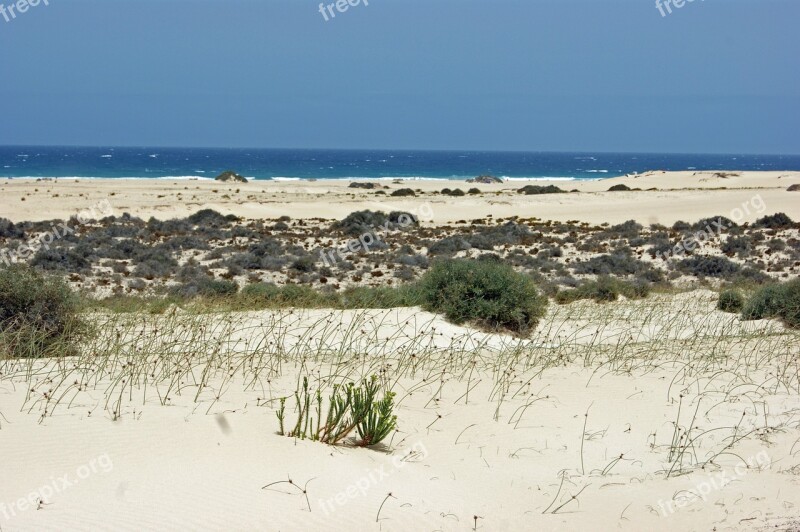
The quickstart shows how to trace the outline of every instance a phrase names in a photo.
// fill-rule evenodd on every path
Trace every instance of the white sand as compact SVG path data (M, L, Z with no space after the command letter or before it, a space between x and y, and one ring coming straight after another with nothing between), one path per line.
M209 358L198 339L187 341L199 350L184 359L199 380L205 367L213 376L194 401L198 389L186 373L181 394L165 377L120 393L112 384L127 369L87 357L78 368L43 361L26 367L0 366L0 446L3 458L0 485L1 530L472 530L477 514L477 530L796 530L800 525L800 394L780 383L798 383L796 357L800 349L800 337L771 322L744 322L713 310L715 294L701 291L601 307L591 302L554 307L529 342L468 330L417 310L265 312L207 318L206 338L222 339L221 355ZM397 395L399 430L385 450L336 447L276 435L275 404L263 400L293 393L299 375L327 375L336 360L336 372L354 377L386 367ZM685 457L683 474L670 474L669 446L680 407L679 425L686 427L697 409L692 437L706 431ZM71 481L87 476L71 486L46 492L46 506L24 510L15 501L65 476ZM61 403L43 419L43 393L52 388ZM263 485L290 478L307 489L310 512L303 494L287 483L261 490ZM138 360L183 362L145 350ZM263 358L253 355L262 337L272 341ZM270 376L265 366L282 359L281 376ZM733 445L703 470L697 467L733 441ZM90 383L84 392L68 388L74 380ZM120 396L121 420L111 420ZM247 388L243 383L258 375L257 385ZM159 394L171 396L165 407L160 404ZM410 355L418 356L413 374ZM757 467L741 468L744 459ZM340 358L335 351L350 346Z
M213 208L225 214L234 214L247 218L276 218L280 217L340 219L354 211L365 209L417 211L424 204L429 204L433 223L439 224L489 216L497 218L516 216L562 221L577 220L593 223L619 223L632 218L642 223L671 224L678 220L694 221L707 216L722 215L730 217L735 209L743 209L739 222L752 221L763 215L784 212L794 219L800 218L800 192L786 192L790 185L800 183L800 172L741 172L739 176L717 177L715 172L655 172L641 175L593 181L510 181L502 184L478 185L455 181L406 181L401 184L379 181L388 188L386 196L376 195L374 191L348 188L349 181L253 181L245 184L187 180L62 179L54 181L14 179L0 181L1 216L18 222L70 217L102 200L108 200L116 216L125 212L148 219L151 215L161 219L186 216L202 208ZM580 193L525 196L515 192L525 184L554 185L566 190L578 189ZM485 193L477 196L451 197L432 194L446 187L467 190L475 186ZM420 189L423 193L414 198L390 197L388 193L401 188ZM606 192L614 184L624 184L643 191Z

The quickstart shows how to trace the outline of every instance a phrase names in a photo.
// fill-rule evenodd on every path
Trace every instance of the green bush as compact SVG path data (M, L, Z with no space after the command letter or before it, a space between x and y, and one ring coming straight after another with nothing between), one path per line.
M25 358L70 355L76 353L78 340L85 331L85 325L79 314L79 303L77 298L61 278L45 276L29 266L12 266L0 269L0 359L9 358Z
M735 313L741 312L745 302L744 298L738 290L729 289L724 291L720 294L717 306L717 309L724 312Z
M453 323L475 322L494 329L503 328L516 333L525 334L534 328L546 311L547 299L539 295L535 284L531 278L515 271L510 266L491 260L450 259L437 262L420 280L419 289L424 309L444 314Z
M790 327L796 328L800 327L800 278L783 283L767 285L756 291L747 301L742 310L742 319L747 320L755 319L780 318Z

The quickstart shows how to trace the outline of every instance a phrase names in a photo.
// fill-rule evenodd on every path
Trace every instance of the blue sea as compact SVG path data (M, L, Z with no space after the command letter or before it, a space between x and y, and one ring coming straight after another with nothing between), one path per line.
M462 180L484 174L510 179L596 179L652 170L742 170L777 171L800 170L800 155L736 155L515 152L445 151L249 149L11 146L0 147L0 177L163 178L211 178L229 169L251 179L293 180L298 179L427 179Z

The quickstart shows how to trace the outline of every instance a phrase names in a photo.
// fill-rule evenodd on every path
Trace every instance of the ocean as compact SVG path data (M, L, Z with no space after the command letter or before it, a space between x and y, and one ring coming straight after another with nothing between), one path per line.
M211 179L223 171L232 170L250 179L294 180L299 179L427 179L462 180L484 174L515 180L532 179L596 179L652 170L717 170L800 171L800 155L738 155L523 152L280 149L242 149L95 147L2 146L0 150L0 177L163 178L202 178Z

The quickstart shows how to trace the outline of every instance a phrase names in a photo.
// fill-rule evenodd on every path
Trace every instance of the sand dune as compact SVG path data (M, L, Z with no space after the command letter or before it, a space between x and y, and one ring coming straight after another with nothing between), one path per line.
M111 320L110 327L139 346L137 351L115 350L107 337L96 340L78 360L0 362L0 436L5 462L0 490L0 524L4 530L308 530L570 530L583 529L716 530L790 529L798 523L798 411L796 360L800 337L775 322L745 322L714 310L715 294L697 291L605 306L585 302L553 307L532 338L520 339L458 327L417 309L374 311L285 311L198 315L180 313ZM354 380L379 373L397 394L398 432L380 450L332 446L277 435L276 398L292 395L302 374L324 387L335 376ZM671 451L676 423L693 442L682 452ZM18 501L32 492L45 503L37 511Z

